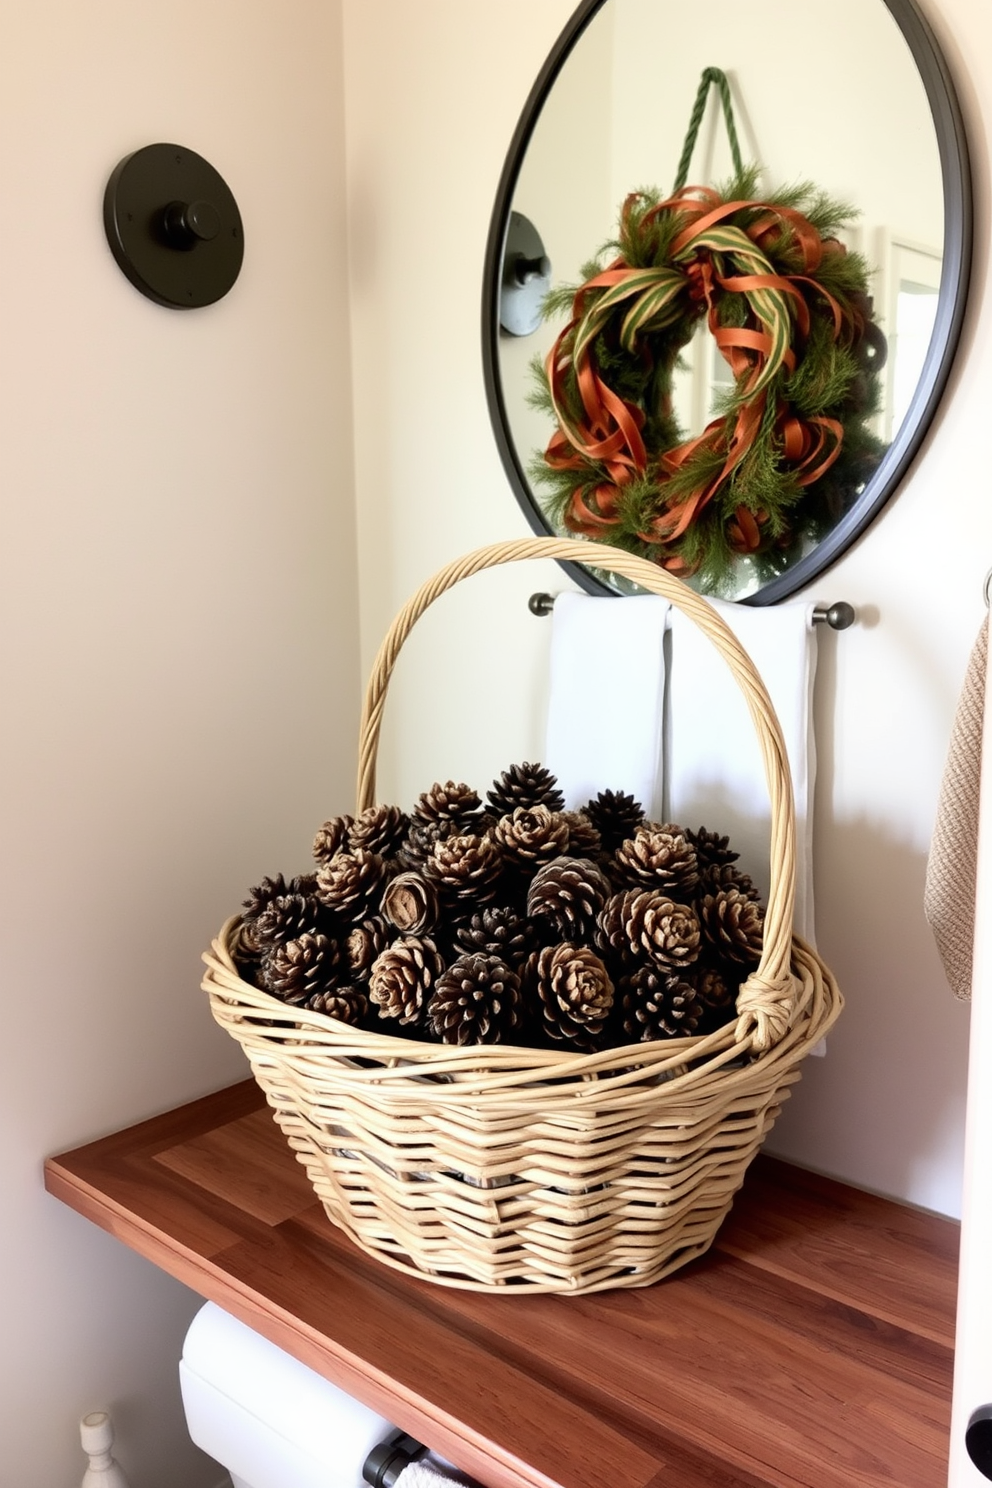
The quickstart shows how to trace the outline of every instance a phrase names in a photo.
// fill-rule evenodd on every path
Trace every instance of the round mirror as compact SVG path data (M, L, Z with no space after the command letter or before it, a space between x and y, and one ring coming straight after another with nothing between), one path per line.
M950 78L931 31L912 0L839 0L826 11L804 0L707 0L706 21L665 0L584 0L561 35L534 86L510 146L491 222L485 267L483 341L487 397L504 468L535 532L577 532L573 512L591 513L596 536L652 555L705 592L754 604L772 604L797 590L841 556L891 496L919 447L947 380L963 317L971 250L971 203L965 135ZM704 223L743 224L753 243L770 241L758 204L801 210L819 224L822 242L805 264L790 263L785 304L796 305L819 264L860 266L864 294L855 283L850 301L817 283L812 294L828 320L865 322L847 348L861 392L809 421L819 442L782 498L789 518L751 540L743 519L721 573L602 530L604 503L594 494L563 507L561 471L547 479L561 450L563 394L555 386L568 327L578 324L574 291L600 270L598 294L626 250L624 203L668 211L687 175L687 190L710 209ZM711 255L719 302L705 289L683 293L681 319L645 311L640 336L583 322L569 344L570 370L586 375L575 347L601 345L602 359L623 352L612 390L632 418L621 481L649 474L657 486L724 421L738 419L730 445L748 420L765 462L784 464L792 404L774 413L750 347L768 346L777 333L759 292L773 280L764 258ZM541 320L515 335L501 327L501 300L509 285L519 298L538 270L553 284ZM781 375L789 399L815 344L807 310L793 316L783 344ZM651 364L654 408L628 394L627 374ZM617 448L607 415L584 431L597 452ZM589 569L569 567L578 584L592 592L611 589L612 581ZM751 215L727 216L743 180ZM530 234L519 258L507 239L510 224ZM760 385L762 398L742 402L741 389ZM731 296L727 288L748 284L760 291ZM679 272L700 255L680 251ZM700 87L708 68L721 86ZM662 401L666 421L659 437L656 416ZM653 448L637 435L654 426ZM668 513L685 496L668 497Z

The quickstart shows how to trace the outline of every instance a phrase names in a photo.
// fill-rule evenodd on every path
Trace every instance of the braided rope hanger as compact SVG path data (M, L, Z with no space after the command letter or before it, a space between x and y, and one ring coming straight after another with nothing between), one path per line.
M744 173L728 79L722 70L714 67L707 67L702 73L679 163L672 195L678 193L686 184L691 160L704 114L710 86L716 84L722 106L736 177L740 177Z

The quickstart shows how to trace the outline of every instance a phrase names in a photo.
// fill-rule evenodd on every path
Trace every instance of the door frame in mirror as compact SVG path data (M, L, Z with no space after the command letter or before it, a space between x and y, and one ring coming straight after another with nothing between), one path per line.
M933 336L907 414L865 490L832 531L784 573L740 601L755 606L771 605L793 594L835 562L867 528L898 487L920 449L946 387L964 320L972 257L973 215L969 152L961 110L946 61L931 28L913 0L881 0L899 27L919 72L930 108L938 149L943 191L943 263ZM510 432L499 364L499 301L506 230L523 159L546 99L579 38L599 11L613 0L582 0L553 46L531 90L510 143L498 186L487 241L483 278L482 335L484 381L491 422L505 473L531 528L541 536L553 532L532 491ZM562 565L581 589L599 594L616 592L583 565Z

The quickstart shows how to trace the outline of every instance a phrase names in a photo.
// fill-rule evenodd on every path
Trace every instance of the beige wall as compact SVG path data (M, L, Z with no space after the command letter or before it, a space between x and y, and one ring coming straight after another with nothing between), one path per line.
M817 927L822 950L841 978L849 1003L825 1060L813 1062L774 1136L777 1150L865 1185L953 1214L959 1209L968 1013L947 992L921 908L925 857L956 694L983 611L981 586L992 559L992 521L983 437L992 364L987 278L986 134L992 103L992 18L967 0L927 5L955 70L974 142L979 249L966 334L947 401L911 477L864 540L808 593L818 601L844 597L862 611L857 630L823 637L818 697ZM355 413L363 649L366 659L395 608L440 562L476 544L528 531L502 473L485 409L479 341L481 271L489 217L504 154L534 76L573 7L572 0L502 0L498 6L447 0L345 0ZM383 795L405 801L445 774L483 783L491 772L542 748L542 686L549 628L525 611L532 589L561 587L561 579L518 566L448 597L433 612L428 633L402 662L387 717Z
M5 3L0 88L3 196L10 206L0 276L3 393L0 399L0 634L3 724L0 1155L0 1386L4 1482L27 1488L66 1488L83 1477L76 1422L86 1409L110 1407L133 1488L202 1488L218 1471L188 1444L180 1419L176 1360L197 1298L41 1191L42 1157L242 1077L242 1055L212 1023L199 985L201 949L262 873L303 868L316 823L351 802L358 681L348 333L344 260L340 10L334 0L307 0L288 9L276 0L173 0L169 3ZM236 194L246 227L246 262L232 293L215 306L186 314L160 308L139 294L116 268L102 231L101 202L107 176L124 153L161 139L182 143L211 159Z

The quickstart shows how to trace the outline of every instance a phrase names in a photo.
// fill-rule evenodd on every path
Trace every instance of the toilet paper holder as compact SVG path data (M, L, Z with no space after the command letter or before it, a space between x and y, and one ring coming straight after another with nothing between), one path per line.
M426 1446L403 1432L377 1445L368 1455L363 1465L362 1474L364 1482L372 1488L394 1488L402 1471L418 1458L426 1453Z

